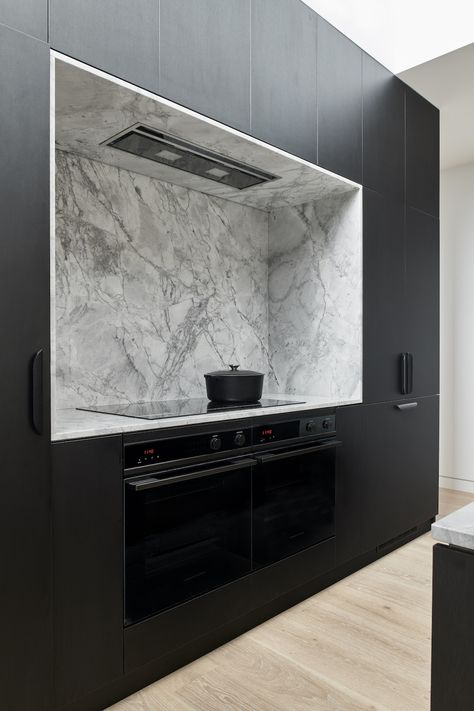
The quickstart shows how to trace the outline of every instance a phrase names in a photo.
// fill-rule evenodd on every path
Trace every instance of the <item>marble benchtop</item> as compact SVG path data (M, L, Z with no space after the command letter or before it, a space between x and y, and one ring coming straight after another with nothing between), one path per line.
M434 523L431 528L432 536L435 540L460 547L474 550L474 501L466 506L443 518Z
M264 396L268 398L292 400L300 403L258 410L252 409L214 413L207 414L150 420L131 418L122 416L82 411L71 408L57 410L52 423L52 441L69 440L121 433L136 432L194 424L225 421L251 417L267 417L278 414L296 412L334 407L350 404L355 404L359 401L329 401L327 397L309 397L280 394L276 396Z

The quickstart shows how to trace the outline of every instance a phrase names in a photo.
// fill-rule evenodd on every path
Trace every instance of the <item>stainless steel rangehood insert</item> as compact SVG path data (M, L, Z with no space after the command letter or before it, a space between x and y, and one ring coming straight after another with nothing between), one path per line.
M120 134L114 136L102 143L113 148L187 172L240 190L273 180L279 177L250 166L236 161L167 133L141 125L131 127Z

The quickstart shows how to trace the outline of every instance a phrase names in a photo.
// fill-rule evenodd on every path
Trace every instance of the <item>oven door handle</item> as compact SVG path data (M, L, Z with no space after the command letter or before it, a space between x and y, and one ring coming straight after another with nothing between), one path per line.
M332 440L327 440L318 445L310 446L298 449L289 450L279 453L270 453L257 456L256 459L259 464L269 463L278 460L288 458L294 456L298 456L310 453L314 453L338 446L342 445L342 442L333 438Z
M139 492L165 486L174 483L190 481L210 476L221 474L248 467L255 464L254 460L249 458L234 461L224 466L218 466L204 470L185 473L163 478L149 477L143 479L127 482L125 486L135 492Z

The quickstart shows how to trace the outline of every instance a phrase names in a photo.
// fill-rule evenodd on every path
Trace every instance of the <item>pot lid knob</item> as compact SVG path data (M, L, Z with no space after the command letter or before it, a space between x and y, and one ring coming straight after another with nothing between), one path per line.
M229 364L229 369L230 367L231 371L237 371L237 369L241 366L237 365Z

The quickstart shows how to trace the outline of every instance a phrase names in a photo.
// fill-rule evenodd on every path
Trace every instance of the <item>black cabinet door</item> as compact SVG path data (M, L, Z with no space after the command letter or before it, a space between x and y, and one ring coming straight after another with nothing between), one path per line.
M190 108L248 133L250 126L250 0L160 0L160 75L159 86L160 94Z
M363 53L362 71L363 75L363 184L367 187L392 197L400 201L404 201L404 151L405 129L404 103L405 99L404 83L367 54Z
M370 489L367 497L368 509L375 518L376 545L381 545L435 516L438 509L438 437L439 405L437 396L366 406L364 415L366 439L366 452L364 462L370 482Z
M159 0L141 0L137 3L126 0L80 0L50 0L50 41L53 48L88 64L154 92L158 92L159 18Z
M123 674L123 549L121 435L80 441L54 443L52 447L53 475L54 648L55 707L62 708Z
M375 402L399 398L401 394L400 367L400 353L405 349L404 332L404 213L403 204L364 188L363 217L364 242L363 271L363 385L364 402Z
M0 417L0 470L1 486L0 509L0 558L1 562L0 607L3 613L0 640L0 690L2 708L18 711L49 711L51 674L50 551L50 507L49 462L50 438L49 411L49 51L47 44L0 25L0 123L2 130L0 149L0 213L2 217L0 248L0 322L2 326L2 346L0 356L2 407ZM36 382L38 386L36 405L36 421L43 434L39 434L32 428L32 357L43 348L43 359L36 358ZM43 403L40 395L42 378Z
M432 518L438 511L438 396L410 400L339 408L337 414L337 432L342 444L338 453L336 483L336 548L338 565L374 549Z
M406 350L413 353L413 396L429 395L439 393L439 219L407 207L406 222L406 295L405 318L405 338Z
M316 49L317 37L317 15L299 0L252 0L251 31L251 133L258 138L314 163L317 161Z
M406 86L406 195L407 205L417 208L436 217L439 215L439 110L410 88Z
M318 18L317 83L318 127L318 165L360 183L362 175L362 55L360 48L323 19Z
M0 4L0 24L3 24L39 39L46 41L48 33L48 0L3 0Z
M440 544L436 544L433 549L433 597L432 620L431 710L432 711L464 711L472 707L474 696L474 647L472 643L474 636L474 551Z

